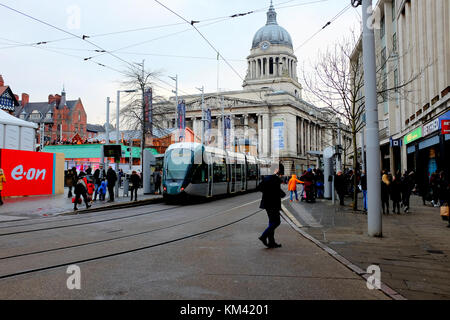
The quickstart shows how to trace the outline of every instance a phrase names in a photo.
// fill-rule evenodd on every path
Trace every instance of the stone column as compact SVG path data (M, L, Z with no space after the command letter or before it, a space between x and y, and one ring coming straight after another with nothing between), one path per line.
M263 139L262 143L263 147L263 156L266 157L270 157L271 149L271 128L270 117L268 113L264 113L262 116L263 120Z
M301 155L304 155L304 146L305 142L304 131L304 120L302 117L300 120L300 138L301 136L300 151Z
M262 127L262 122L261 124L262 118L260 114L257 114L257 151L258 156L259 158L262 154L262 147L261 143L262 141L261 137L262 131L261 133Z

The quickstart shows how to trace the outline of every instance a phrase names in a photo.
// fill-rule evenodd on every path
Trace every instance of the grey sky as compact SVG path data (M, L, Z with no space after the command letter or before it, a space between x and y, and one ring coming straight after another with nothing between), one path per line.
M195 88L204 85L206 92L215 92L217 88L217 67L216 54L194 29L179 18L151 0L106 1L64 0L55 1L45 0L0 0L4 4L78 35L91 35L90 41L108 50L115 50L141 42L147 43L114 52L119 57L130 62L140 62L145 58L145 65L152 70L161 70L161 79L169 83L174 83L168 76L178 74L180 91L187 93L199 93ZM77 38L40 45L47 50L26 46L13 46L23 43L33 43L70 37L69 35L32 20L0 6L2 25L0 33L0 73L16 94L29 93L31 102L46 101L48 94L60 93L64 82L68 100L81 98L87 112L89 123L105 123L105 99L108 95L114 100L116 96L116 90L120 88L121 74L90 61L95 61L121 71L127 66L124 62L105 53L86 62L82 59L100 54L93 51L97 48ZM197 25L201 31L233 66L243 78L246 72L246 58L249 53L253 37L257 30L265 24L269 0L170 0L162 2L188 20L206 21ZM349 4L351 0L331 0L319 2L315 0L275 0L274 4L277 14L278 23L289 32L296 48L315 33L328 21ZM295 53L300 65L314 59L318 52L358 27L360 19L356 9L351 8ZM223 62L219 64L219 87L228 90L241 88L242 80ZM105 36L93 36L106 33L169 24L178 24L170 26ZM207 20L255 10L263 10L244 16L231 19ZM165 89L155 88L156 94L169 95L172 88L157 81ZM206 59L186 57L201 57Z

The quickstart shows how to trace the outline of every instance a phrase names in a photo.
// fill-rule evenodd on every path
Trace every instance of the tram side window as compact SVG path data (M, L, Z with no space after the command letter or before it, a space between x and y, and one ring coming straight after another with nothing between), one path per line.
M226 163L224 158L216 158L216 160L213 165L213 176L214 174L213 181L216 182L225 182L227 181L226 168Z
M199 165L194 165L194 169L192 179L192 183L201 183L206 182L207 176L207 165L204 163Z
M249 163L247 167L248 168L247 177L248 180L256 180L257 176L257 165L255 164L251 164Z
M243 166L243 164L241 164L237 163L236 166L236 181L240 181L242 178L242 174L241 174Z

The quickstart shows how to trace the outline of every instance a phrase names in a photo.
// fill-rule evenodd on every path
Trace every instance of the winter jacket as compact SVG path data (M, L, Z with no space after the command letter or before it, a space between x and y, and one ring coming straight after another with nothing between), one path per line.
M292 175L292 176L288 183L288 190L291 191L296 191L297 189L297 183L303 183L299 180L298 180L296 175Z
M6 178L4 174L1 174L0 177L0 191L4 190L3 189L3 184L6 183Z
M261 202L260 203L260 208L268 210L281 210L281 198L285 197L286 194L281 190L281 179L276 175L271 175L265 177L263 181L258 185L258 190L263 193Z

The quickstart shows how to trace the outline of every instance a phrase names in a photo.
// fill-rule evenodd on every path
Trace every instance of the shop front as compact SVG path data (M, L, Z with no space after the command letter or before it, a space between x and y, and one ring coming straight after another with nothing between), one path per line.
M406 145L407 155L407 163L408 171L414 170L416 172L417 182L419 183L428 181L432 173L443 171L449 174L449 163L450 159L449 155L450 145L450 135L445 133L445 120L450 119L450 111L414 130L404 137L404 144ZM444 127L441 126L444 122Z

